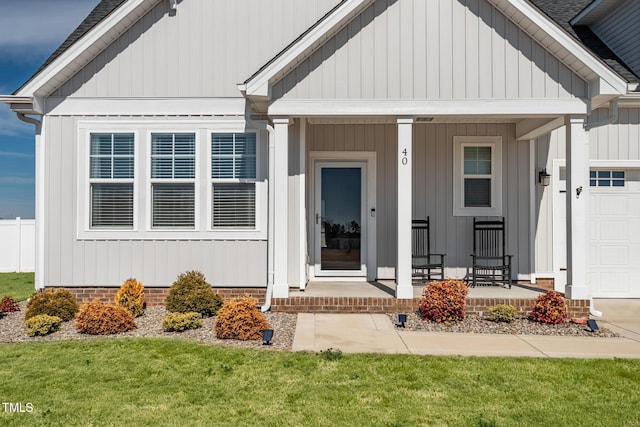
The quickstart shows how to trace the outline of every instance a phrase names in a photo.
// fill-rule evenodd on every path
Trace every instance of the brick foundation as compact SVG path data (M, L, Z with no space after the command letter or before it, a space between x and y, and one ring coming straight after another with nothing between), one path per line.
M300 312L321 313L392 313L417 311L420 304L421 298L399 300L392 297L323 297L302 296L286 298L273 298L271 302L271 311L294 313ZM489 307L500 304L508 304L516 307L519 316L526 316L534 303L534 299L520 298L466 298L466 313L483 314ZM97 299L102 302L113 302L119 288L95 287L76 288L71 287L66 289L81 303ZM225 300L246 295L248 295L258 300L258 304L262 305L265 301L265 288L213 288ZM144 288L144 300L147 306L164 305L170 288ZM570 317L589 317L589 300L567 300Z

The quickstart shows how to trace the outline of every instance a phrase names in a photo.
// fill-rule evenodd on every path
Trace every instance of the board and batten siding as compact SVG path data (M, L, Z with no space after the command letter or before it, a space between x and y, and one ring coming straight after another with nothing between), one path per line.
M453 217L453 136L502 136L503 145L503 214L507 222L508 252L514 255L514 273L530 274L529 255L530 251L529 222L529 187L532 183L529 174L529 142L515 142L515 124L486 123L482 124L446 123L440 124L417 124L413 126L413 196L412 217L418 219L430 216L432 227L432 252L446 253L446 275L450 277L465 277L470 268L472 247L473 217ZM397 216L397 169L396 164L397 126L393 124L314 124L309 126L307 145L310 151L374 151L377 156L376 184L377 188L377 257L378 271L392 275L384 278L392 278L396 262L397 240L396 228ZM309 235L309 253L313 256L312 240Z
M190 0L181 2L175 14L169 12L169 2L161 1L79 72L54 92L51 96L100 97L241 97L237 84L246 80L257 70L339 3L339 0L236 0L232 1Z
M46 286L118 286L130 277L134 277L148 287L168 287L181 272L194 269L202 271L213 286L230 286L249 287L266 286L266 241L232 241L192 240L125 240L77 240L78 210L76 192L78 176L77 137L79 120L93 119L93 117L69 117L47 116L44 123L44 129L46 150L44 187L45 201L44 229L45 261L43 280Z
M485 0L377 0L344 28L273 86L273 99L529 99L587 97L587 83Z
M621 1L618 7L603 19L595 23L591 28L598 37L621 59L636 75L640 75L640 1L634 0Z
M636 161L640 160L640 108L619 108L618 119L612 124L594 127L589 130L589 160L595 160ZM535 271L548 273L553 271L553 195L554 189L553 184L548 187L536 187L536 212ZM549 173L553 174L553 159L566 159L566 128L563 126L536 140L535 147L535 160L536 170L546 168ZM588 121L590 123L596 123L609 117L609 110L604 107L593 112Z

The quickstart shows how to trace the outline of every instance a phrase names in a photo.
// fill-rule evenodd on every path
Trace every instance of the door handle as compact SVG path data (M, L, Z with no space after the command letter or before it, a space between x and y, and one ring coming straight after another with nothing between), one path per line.
M316 214L316 224L319 224L320 215L317 213Z

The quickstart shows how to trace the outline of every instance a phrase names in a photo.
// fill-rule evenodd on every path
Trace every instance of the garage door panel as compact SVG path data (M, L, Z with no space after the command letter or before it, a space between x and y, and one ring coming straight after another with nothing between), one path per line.
M599 245L597 250L598 258L594 260L593 264L601 267L616 266L616 267L625 266L629 263L630 259L629 254L629 245Z
M627 193L614 195L602 194L597 194L596 192L598 211L596 215L627 218L629 211L629 202Z
M613 270L608 271L604 270L597 273L591 273L591 280L593 285L594 293L604 297L627 296L631 291L631 278L629 273Z

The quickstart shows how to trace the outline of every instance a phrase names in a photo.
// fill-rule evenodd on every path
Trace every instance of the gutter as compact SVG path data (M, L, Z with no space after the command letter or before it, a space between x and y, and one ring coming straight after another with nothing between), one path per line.
M261 308L261 312L266 312L270 310L274 279L274 226L273 222L275 210L273 198L275 184L273 179L268 179L268 216L267 221L268 225L267 238L267 288L265 298L265 302ZM268 133L268 169L271 173L274 169L275 137L273 127L267 123L258 122L251 119L251 111L247 100L245 110L245 122L258 129L265 129Z

